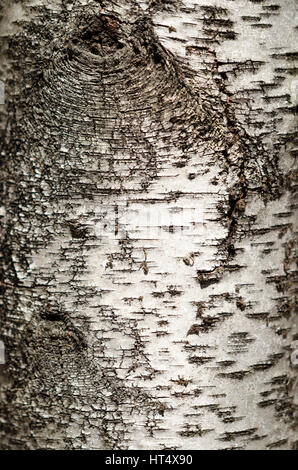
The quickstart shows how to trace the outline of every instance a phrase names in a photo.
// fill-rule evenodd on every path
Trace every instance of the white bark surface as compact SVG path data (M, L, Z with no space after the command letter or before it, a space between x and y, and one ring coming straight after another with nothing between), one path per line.
M295 384L297 361L297 322L294 316L296 207L294 197L295 181L294 140L297 91L295 43L295 2L207 0L115 2L37 0L3 3L1 72L5 87L5 104L1 106L3 201L3 307L1 315L6 364L2 368L2 447L28 449L295 449Z

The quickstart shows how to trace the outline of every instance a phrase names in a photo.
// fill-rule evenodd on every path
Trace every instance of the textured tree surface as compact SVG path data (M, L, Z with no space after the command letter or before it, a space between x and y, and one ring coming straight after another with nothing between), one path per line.
M295 0L187 0L175 1L1 0L1 78L5 85L5 103L1 105L2 272L1 279L1 338L5 346L5 363L1 367L1 449L295 449L295 379L297 371L297 331L294 315L296 206L295 201L295 113L297 55L295 51Z

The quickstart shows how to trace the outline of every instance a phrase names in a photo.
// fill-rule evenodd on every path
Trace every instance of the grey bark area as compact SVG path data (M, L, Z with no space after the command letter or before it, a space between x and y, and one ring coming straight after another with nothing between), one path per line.
M295 314L295 235L297 231L295 145L295 100L297 95L294 0L218 0L150 1L26 0L1 2L1 79L5 86L5 101L1 106L1 184L3 205L1 209L1 338L5 347L5 364L1 364L1 449L295 449L297 438L295 423L297 358L298 342Z

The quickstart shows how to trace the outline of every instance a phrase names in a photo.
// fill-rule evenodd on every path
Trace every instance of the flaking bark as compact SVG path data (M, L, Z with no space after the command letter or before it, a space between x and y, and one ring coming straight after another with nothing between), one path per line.
M2 107L1 175L3 200L2 222L1 333L5 346L6 363L1 368L1 447L5 449L291 449L295 448L295 391L297 336L294 316L296 208L294 197L296 173L294 162L295 59L292 18L293 0L278 5L268 1L96 1L55 1L51 3L41 1L3 2L1 72L5 87L5 103Z

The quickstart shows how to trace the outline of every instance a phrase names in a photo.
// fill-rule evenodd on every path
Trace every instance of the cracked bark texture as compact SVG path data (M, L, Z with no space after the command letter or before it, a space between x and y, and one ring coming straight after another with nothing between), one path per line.
M295 415L295 381L297 369L297 335L294 298L296 269L295 246L296 221L295 104L296 97L295 0L212 0L150 1L26 0L1 2L1 78L5 83L5 103L1 105L2 272L1 279L1 338L5 346L5 364L1 366L1 449L292 449L296 448Z

